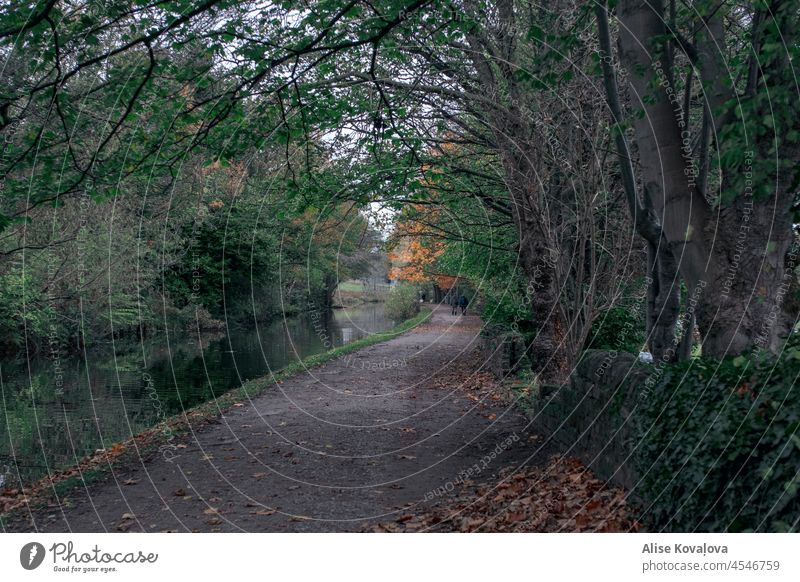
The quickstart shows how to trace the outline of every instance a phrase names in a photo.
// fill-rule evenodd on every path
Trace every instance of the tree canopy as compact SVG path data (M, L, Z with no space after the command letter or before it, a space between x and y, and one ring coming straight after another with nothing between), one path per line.
M431 268L471 277L491 296L498 287L491 269L519 278L513 286L532 331L530 349L536 372L554 379L565 377L598 320L645 285L646 307L641 319L649 349L664 362L688 357L696 326L705 353L719 357L758 348L777 350L792 327L799 142L796 76L798 6L789 1L601 2L586 4L566 0L544 5L518 0L320 0L309 2L50 0L2 7L0 102L0 131L4 136L2 214L4 256L65 242L69 229L56 229L65 239L36 240L34 223L77 201L146 200L136 212L148 214L155 200L167 205L205 168L239 168L246 190L260 190L251 201L225 203L232 228L254 233L253 246L270 248L254 211L265 200L280 201L276 217L293 230L301 219L329 221L369 207L399 213L404 230L417 229L417 247L440 245ZM208 249L224 244L218 234L202 231L200 240ZM167 288L178 295L188 267L168 279ZM241 258L260 271L268 269L269 256ZM228 271L245 269L225 259Z

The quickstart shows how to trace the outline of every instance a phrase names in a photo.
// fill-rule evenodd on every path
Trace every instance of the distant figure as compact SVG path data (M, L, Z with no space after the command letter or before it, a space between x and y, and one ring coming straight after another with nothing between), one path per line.
M426 300L426 293L424 290L421 294L421 302L423 302L423 304Z
M467 296L462 295L461 296L459 300L459 305L461 308L461 314L464 315L466 314L466 310L468 305L468 301L466 297Z
M451 292L450 297L451 313L454 317L457 313L458 307L458 299L456 294Z

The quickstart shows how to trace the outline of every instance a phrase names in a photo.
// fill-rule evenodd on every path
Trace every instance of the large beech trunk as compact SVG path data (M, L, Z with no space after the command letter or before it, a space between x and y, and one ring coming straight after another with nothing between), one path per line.
M702 337L704 354L716 357L740 353L754 346L776 350L789 325L782 304L789 284L784 263L793 237L789 209L796 170L785 170L786 174L756 177L775 183L771 199L755 201L744 192L735 192L735 202L713 212L693 177L691 153L686 151L687 122L683 117L679 99L668 82L665 52L659 45L666 37L661 0L621 0L618 5L620 59L628 71L634 109L640 109L644 115L634 114L633 119L645 194L652 203L666 241L689 291L690 305ZM708 87L708 105L715 124L732 123L724 108L726 87L718 81L721 69L713 54L722 52L720 16L712 16L708 23L708 38L699 55L702 85ZM753 156L767 156L774 134L753 143ZM783 151L779 154L781 158L797 159L797 151ZM730 188L723 169L722 189ZM717 45L713 50L705 48L709 42ZM723 128L718 124L716 129L718 136Z
M529 222L523 222L518 229L520 236L520 254L529 282L529 296L532 315L532 322L536 330L536 334L529 348L529 355L533 365L533 371L539 375L542 381L549 383L563 382L569 374L568 348L566 334L567 326L559 309L559 290L557 273L551 256L552 250L543 242L544 237L535 235L539 225Z
M777 351L788 333L792 317L783 309L787 292L795 286L791 280L795 273L786 270L787 261L793 268L796 259L789 253L793 236L790 216L786 208L778 209L776 204L783 196L778 195L775 200L757 204L744 200L722 211L717 222L718 232L712 257L713 272L710 268L707 282L697 306L695 315L702 334L704 353L718 357L729 354L737 354L752 347Z
M677 262L654 209L652 199L647 196L640 196L634 174L631 151L624 133L620 129L624 121L617 83L611 60L612 53L607 11L605 6L598 4L596 8L601 53L607 58L601 59L606 96L612 119L615 126L614 137L628 207L636 230L647 242L648 250L647 273L648 277L646 326L647 338L650 350L656 360L668 362L684 357L688 348L676 349L676 331L680 310L680 281ZM691 337L691 328L694 324L694 319L689 317L687 332L683 335Z

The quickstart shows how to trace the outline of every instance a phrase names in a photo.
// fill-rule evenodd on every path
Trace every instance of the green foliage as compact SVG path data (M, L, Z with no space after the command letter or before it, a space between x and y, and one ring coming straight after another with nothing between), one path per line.
M243 192L232 195L224 186L229 173L221 170L207 179L193 217L182 225L183 236L188 248L181 260L165 273L165 289L176 306L182 308L188 305L202 305L215 316L232 315L226 301L236 301L239 295L250 295L251 289L263 289L275 284L279 266L281 235L289 221L278 218L272 210L274 201L266 199L257 191L261 176L247 185ZM265 305L261 315L271 315ZM273 310L279 306L271 305Z
M483 302L483 308L481 314L487 324L498 326L504 329L534 332L530 327L532 316L529 306L530 302L524 291L524 281L518 273L514 273L505 281L505 285L500 284L500 280L495 282L498 284L487 284L482 286Z
M183 180L166 193L153 193L144 188L125 187L113 202L65 198L56 208L40 207L30 211L31 223L12 226L0 249L8 253L0 265L0 329L3 346L10 351L26 342L43 350L54 343L70 352L114 336L148 335L162 328L220 330L222 319L235 321L256 316L262 322L276 315L304 310L309 300L324 304L335 287L336 277L357 277L375 256L383 256L370 227L358 207L350 203L328 204L305 174L289 181L277 172L285 152L263 147L258 160L247 167L238 162L206 165L196 156L186 163ZM325 178L331 188L341 176L330 167Z
M50 329L50 324L55 325L52 308L47 304L43 295L30 274L22 271L21 267L15 266L8 272L0 276L0 347L13 348L23 346L27 339L35 339L45 337Z
M667 367L661 384L648 395L641 408L640 439L636 450L637 462L642 478L636 493L645 500L645 516L656 528L671 531L767 531L772 532L797 531L800 512L800 395L795 385L800 369L800 342L795 338L780 357L762 354L729 358L721 362L703 358Z
M420 310L420 305L417 288L413 284L401 282L395 285L389 293L386 303L386 313L389 318L396 322L404 321L413 318Z
M527 282L518 264L519 256L514 252L517 237L514 227L506 222L499 214L483 208L481 202L471 197L461 197L451 200L441 200L450 208L444 228L460 234L459 238L447 241L442 254L438 257L436 266L438 271L459 276L467 280L482 300L480 315L486 324L505 329L533 333L530 328L531 314ZM467 217L466 224L460 223L456 217Z
M629 308L618 306L607 310L599 314L593 321L586 349L596 349L621 351L638 354L645 343L644 319L641 313Z

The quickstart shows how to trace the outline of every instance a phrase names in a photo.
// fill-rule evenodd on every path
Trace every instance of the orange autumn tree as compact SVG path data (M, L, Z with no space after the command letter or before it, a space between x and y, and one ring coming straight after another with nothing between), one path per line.
M389 274L391 279L417 283L429 282L434 279L437 274L434 270L434 266L438 257L445 251L445 243L437 238L435 231L428 225L436 223L439 210L427 205L415 204L404 209L389 240L391 249L389 256L391 267Z
M458 279L436 272L435 267L437 259L446 250L446 243L435 227L441 219L439 207L434 204L417 204L406 205L396 221L396 227L389 240L391 250L389 256L391 267L388 276L392 279L414 283L432 282L443 289L450 289L457 283ZM429 173L440 171L423 164L421 170L423 176L420 180L420 184L429 191L429 196L433 199L437 199L436 188ZM439 144L439 151L430 151L432 156L437 157L442 153L452 153L458 147L449 143Z
M464 278L457 276L448 275L442 274L437 274L434 279L437 286L444 291L448 291L461 284L467 282Z

